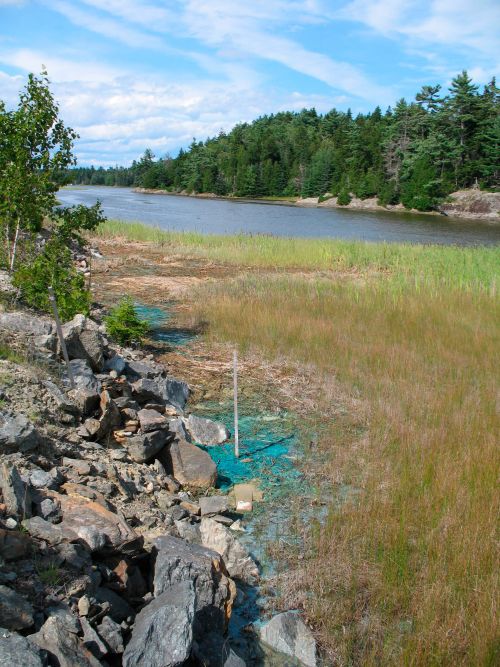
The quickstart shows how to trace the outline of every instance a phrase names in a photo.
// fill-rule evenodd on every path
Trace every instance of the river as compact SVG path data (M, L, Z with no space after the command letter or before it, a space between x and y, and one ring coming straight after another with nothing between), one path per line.
M486 222L457 220L435 215L312 208L268 204L264 203L136 193L132 189L92 186L63 188L57 195L63 205L85 204L92 205L99 199L108 218L139 222L173 231L191 231L216 234L269 234L286 237L337 238L378 242L401 242L450 245L495 245L500 243L500 226Z

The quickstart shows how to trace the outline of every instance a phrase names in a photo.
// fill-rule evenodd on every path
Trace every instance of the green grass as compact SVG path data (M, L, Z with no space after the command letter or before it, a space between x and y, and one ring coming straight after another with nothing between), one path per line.
M373 272L389 274L395 281L403 285L411 283L418 289L426 286L446 284L458 288L495 290L500 272L500 247L463 248L450 246L428 246L408 244L380 244L355 241L303 239L295 238L290 239L260 235L241 235L235 236L205 235L194 232L169 232L139 223L130 223L114 220L109 220L99 228L98 235L103 239L121 238L131 241L146 242L171 247L173 251L193 253L218 261L239 266L284 270L337 271L368 273Z
M499 424L495 403L498 390L498 364L500 308L497 296L444 285L440 290L410 285L398 292L388 279L360 285L300 277L252 276L204 288L198 300L200 317L210 323L209 336L239 345L243 349L256 349L269 358L302 362L315 380L321 378L317 388L318 414L305 415L308 428L320 434L323 487L335 490L339 481L361 489L355 501L331 505L328 520L313 540L311 550L297 564L298 594L303 596L306 611L339 665L429 666L488 665L498 640L498 555L495 537L499 512L498 478L500 474L498 446ZM326 418L339 386L352 413L342 419L335 414Z

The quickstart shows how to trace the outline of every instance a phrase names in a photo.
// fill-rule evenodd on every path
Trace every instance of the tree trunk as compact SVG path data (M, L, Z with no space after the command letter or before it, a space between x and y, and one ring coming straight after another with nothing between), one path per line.
M12 250L10 266L10 273L14 272L13 271L16 255L18 239L20 228L20 221L18 218L16 229Z

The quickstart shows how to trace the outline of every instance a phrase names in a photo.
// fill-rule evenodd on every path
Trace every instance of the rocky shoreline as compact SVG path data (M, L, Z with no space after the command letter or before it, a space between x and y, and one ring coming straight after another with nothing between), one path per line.
M109 340L97 310L90 319L80 314L63 326L74 386L61 359L54 323L48 318L25 310L0 311L0 335L13 353L0 362L0 664L80 666L170 667L175 665L242 667L246 665L317 665L316 645L310 630L294 610L279 614L260 627L249 627L247 649L235 651L227 635L230 616L259 579L259 566L238 538L242 501L252 504L254 497L237 485L226 495L217 488L217 466L206 450L221 445L230 435L224 425L189 412L190 387L142 350L119 347ZM4 292L11 290L5 273L0 282Z
M274 205L316 208L335 208L345 210L360 210L376 212L382 212L407 213L417 215L433 215L475 221L484 221L494 223L500 223L500 193L484 192L477 189L472 189L454 192L434 211L423 212L415 209L407 209L401 204L381 206L378 202L377 197L362 199L353 196L349 204L340 206L337 202L337 197L329 196L321 197L299 198L294 201L287 199L280 200L252 199L237 197L220 196L213 193L190 193L186 191L176 192L156 189L134 188L134 193L189 197L205 199L217 199Z

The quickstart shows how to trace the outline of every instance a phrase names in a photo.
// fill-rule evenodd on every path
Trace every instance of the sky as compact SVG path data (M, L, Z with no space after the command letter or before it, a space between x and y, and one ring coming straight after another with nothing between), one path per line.
M334 108L366 113L378 105L384 110L403 96L411 100L422 85L440 83L445 89L456 74L466 68L478 84L485 84L500 71L500 0L0 0L0 98L12 109L29 72L39 73L45 65L64 121L81 135L74 148L79 164L101 166L128 165L149 147L157 156L176 155L180 147L187 147L195 136L200 141L265 114L314 107L322 113Z

